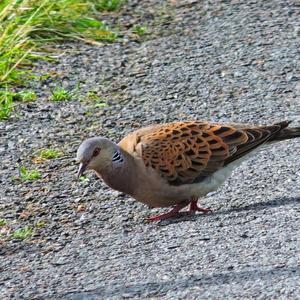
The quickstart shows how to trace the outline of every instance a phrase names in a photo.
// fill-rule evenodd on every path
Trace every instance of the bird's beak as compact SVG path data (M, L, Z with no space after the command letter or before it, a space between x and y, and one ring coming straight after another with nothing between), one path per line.
M81 162L79 166L77 174L77 178L81 177L87 168L88 163L85 163Z

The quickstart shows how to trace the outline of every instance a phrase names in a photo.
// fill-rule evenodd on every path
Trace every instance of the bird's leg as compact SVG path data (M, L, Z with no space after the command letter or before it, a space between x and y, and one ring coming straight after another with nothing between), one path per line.
M176 204L178 205L174 206L172 210L166 213L150 217L147 220L147 222L151 222L163 220L171 218L179 215L179 211L184 208L187 204L185 201L184 203Z
M190 206L189 210L190 214L194 214L198 211L203 213L206 214L212 211L209 209L203 208L198 206L197 203L198 199L196 198L192 198L191 203L190 201Z

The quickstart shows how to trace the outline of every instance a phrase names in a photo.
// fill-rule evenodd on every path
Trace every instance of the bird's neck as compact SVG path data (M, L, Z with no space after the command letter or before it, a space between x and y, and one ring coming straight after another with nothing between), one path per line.
M127 194L132 195L134 186L134 182L136 181L135 165L135 161L134 157L117 146L116 151L113 156L111 163L107 165L104 169L95 169L96 172L101 179L109 186L114 189Z

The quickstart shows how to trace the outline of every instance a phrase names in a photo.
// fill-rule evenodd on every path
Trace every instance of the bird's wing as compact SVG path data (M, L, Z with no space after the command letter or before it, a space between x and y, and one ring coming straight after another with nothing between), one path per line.
M177 122L141 129L134 132L123 139L119 144L122 148L130 153L143 159L145 165L154 169L172 185L176 185L199 182L224 166L245 155L260 145L266 142L276 133L284 127L283 122L271 126L257 127L251 127L236 125L224 125L195 121Z

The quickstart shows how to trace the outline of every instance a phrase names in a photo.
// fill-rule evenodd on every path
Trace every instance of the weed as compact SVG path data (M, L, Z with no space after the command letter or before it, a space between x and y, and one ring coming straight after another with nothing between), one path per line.
M29 170L24 166L23 165L20 169L20 174L19 176L22 181L33 181L41 178L41 175L39 171L35 169L31 170Z
M39 220L35 223L35 227L37 228L41 228L44 227L46 223L45 222L44 220Z
M90 18L82 18L75 21L75 22L78 32L84 33L88 35L91 38L97 41L105 41L112 42L116 40L118 36L116 33L112 32L104 21L101 21Z
M122 5L125 1L123 0L98 0L96 1L95 2L94 0L96 9L100 10L101 11L107 11L111 12L119 10Z
M100 98L95 91L88 91L86 95L86 99L92 101L98 102L100 99Z
M43 149L39 151L39 157L43 159L53 159L58 158L61 154L62 153L58 150L49 148L50 149Z
M14 104L13 101L15 94L15 93L10 92L7 90L5 91L0 91L0 120L7 119L11 114L14 108Z
M26 226L15 231L11 234L11 238L15 239L19 239L23 240L28 238L32 236L33 232L33 226L30 225L26 225Z
M99 97L95 91L88 91L85 98L88 101L90 101L96 104L93 105L94 108L102 108L107 107L107 105L106 101L102 98Z
M15 106L14 101L18 101L28 102L36 100L37 97L35 92L31 90L25 90L15 93L17 92L10 91L7 89L5 90L0 90L0 120L3 119L7 119L11 114L14 109Z
M72 99L73 95L73 93L61 87L57 87L53 90L51 90L51 94L52 94L50 98L51 101L68 101Z
M76 39L90 43L96 43L97 39L111 42L116 40L118 35L112 31L106 23L96 19L97 10L114 11L118 9L124 1L120 0L59 0L55 1L47 0L7 0L5 1L0 1L0 87L7 85L23 84L25 79L29 78L30 72L28 66L32 65L32 60L37 59L47 59L45 52L38 55L37 51L42 50L47 44L63 40L72 40Z
M99 103L96 103L94 106L94 108L100 108L101 109L107 107L107 103L103 102Z
M53 77L53 75L49 74L43 74L39 76L36 77L42 82L45 81Z
M18 92L17 96L19 97L21 101L25 102L29 102L34 101L38 98L37 97L36 93L32 90L25 90Z
M8 222L5 220L4 219L0 219L0 227L7 225Z
M79 179L81 183L85 184L89 182L90 181L88 177L84 176L80 176Z
M88 110L84 112L84 114L86 117L90 117L94 115L94 112L92 110Z
M132 32L140 36L143 36L148 33L148 28L146 26L136 25L132 28Z

